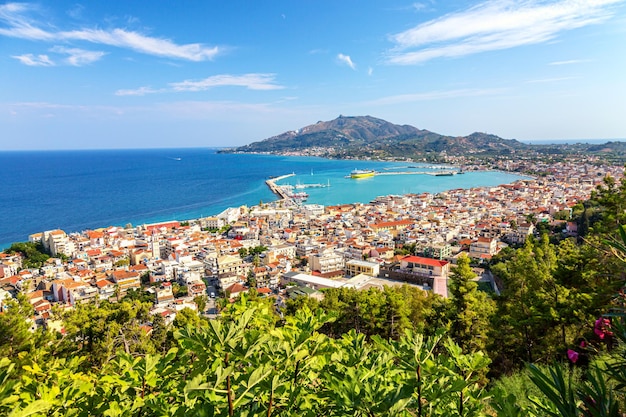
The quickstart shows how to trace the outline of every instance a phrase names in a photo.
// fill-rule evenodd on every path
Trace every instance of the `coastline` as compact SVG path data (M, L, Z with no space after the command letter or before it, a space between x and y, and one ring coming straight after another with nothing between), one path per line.
M81 160L86 159L85 172L103 177L104 188L88 178L88 183L83 186L71 176L58 176L63 167L55 171L46 167L49 163L49 154L41 153L43 169L51 170L51 179L63 185L45 185L50 189L59 189L55 202L46 202L47 195L37 189L41 184L50 184L50 180L35 175L33 185L24 182L15 184L15 212L7 204L0 211L6 218L23 218L24 226L13 224L13 231L7 229L0 248L7 248L13 243L27 241L29 235L47 230L61 229L72 233L112 226L137 225L170 221L191 221L216 214L229 207L254 206L259 200L270 201L276 196L265 182L268 176L273 176L270 181L277 186L279 174L296 170L305 183L313 169L320 182L326 183L328 178L332 179L333 187L307 190L311 195L310 202L323 205L345 204L372 201L376 196L439 192L448 189L459 188L457 179L435 191L422 191L418 181L397 190L390 190L385 183L375 183L368 179L342 186L339 179L356 166L364 169L375 164L379 167L413 163L405 160L385 160L329 159L313 156L288 157L273 155L260 156L216 154L215 151L193 149L175 150L167 149L154 151L80 152ZM116 167L106 159L130 154L132 171L146 177L150 175L138 157L144 156L156 173L164 178L155 177L144 183L151 186L124 191L129 180L122 169L119 187L109 173ZM187 168L193 158L197 159L196 166L217 165L207 174L192 174L180 175L179 170ZM21 190L30 188L38 205L19 206L20 201L36 201L26 196L20 197ZM354 191L368 189L371 196L350 198ZM89 159L92 154L103 167L102 175ZM336 199L330 197L324 202L319 202L319 196L333 193L340 194ZM206 156L223 162L224 168L206 160ZM59 211L67 220L48 215L52 211ZM513 172L499 171L504 174L521 178L526 176ZM252 166L254 171L246 178L237 173L245 170L247 174ZM496 173L496 170L481 169L475 173ZM446 177L438 177L436 184L446 184ZM41 214L28 214L31 208L38 208ZM110 194L111 187L120 188L118 194ZM440 167L460 166L451 164L436 164ZM460 188L470 188L475 185L466 183ZM76 152L68 152L72 158L76 158ZM182 157L182 160L172 160L173 156ZM135 207L132 213L125 206ZM116 213L109 209L121 207ZM53 204L58 204L60 209L54 209ZM54 157L65 154L59 151ZM172 197L164 196L166 190ZM26 166L20 162L13 165ZM421 165L435 165L416 162ZM213 199L208 201L205 194ZM199 185L207 189L203 192Z

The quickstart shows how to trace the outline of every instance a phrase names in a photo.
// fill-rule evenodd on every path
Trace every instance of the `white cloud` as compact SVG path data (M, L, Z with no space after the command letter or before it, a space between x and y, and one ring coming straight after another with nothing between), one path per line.
M368 69L368 74L370 77L373 73L373 69L374 68L370 67Z
M53 42L64 41L82 41L128 49L150 55L194 61L203 61L213 59L220 51L218 47L208 47L199 43L195 43L179 45L168 39L148 36L137 32L116 28L108 30L84 28L79 30L65 31L48 31L38 27L38 23L28 18L26 14L34 9L24 4L10 3L0 6L0 21L7 26L0 28L0 35L10 37L39 41Z
M51 49L52 52L69 55L65 60L66 63L73 66L81 66L90 64L99 60L107 53L99 51L90 51L77 48L68 48L57 46Z
M554 66L563 65L568 65L577 64L581 63L590 62L590 60L566 60L564 61L557 61L549 63L548 65Z
M544 42L554 39L561 32L601 22L612 16L611 5L624 0L595 0L591 1L573 0L546 1L534 0L521 1L505 0L497 0L481 3L467 10L450 14L421 24L415 27L392 36L390 40L397 45L389 52L388 63L405 65L422 63L432 59L448 57L458 57L488 51L505 49Z
M420 11L425 9L429 6L426 3L414 2L411 6L412 9L416 11Z
M456 90L451 90L433 91L420 93L396 95L392 96L384 97L365 103L368 105L389 105L412 102L436 100L463 97L478 96L495 95L503 93L505 89L458 89Z
M27 54L22 55L12 56L12 57L20 61L22 64L30 66L55 66L54 62L52 62L48 56L43 54L39 55Z
M71 109L84 109L84 106L62 104L46 102L16 102L8 104L12 107L16 107L22 109L48 110Z
M169 83L167 88L157 89L153 89L149 87L143 87L133 90L118 90L115 94L119 96L123 96L134 95L138 96L148 94L168 92L193 92L204 91L214 87L229 86L244 87L251 90L274 90L283 89L284 87L275 83L275 74L269 74L249 73L251 74L237 75L224 74L211 76L201 80L186 80L181 82Z
M145 54L173 58L183 59L193 61L202 61L212 59L219 51L218 47L209 48L197 43L183 45L179 45L167 39L157 38L146 36L137 32L127 31L123 29L115 29L106 31L98 29L85 29L83 30L64 32L59 32L55 35L60 39L65 40L79 40L134 50Z
M74 19L80 19L83 17L83 13L85 9L86 8L82 5L80 4L76 4L66 11L67 15Z
M125 89L127 90L122 89L115 92L115 95L120 96L143 96L148 94L152 94L160 92L162 90L156 90L150 87L141 87L137 89Z
M251 73L242 75L218 75L209 77L199 81L187 80L180 82L168 84L175 91L202 91L219 86L238 86L253 90L273 90L285 88L274 82L275 74L269 74Z
M355 70L356 68L356 66L351 59L350 56L340 53L337 56L337 60L338 58L339 62L348 66L352 69Z

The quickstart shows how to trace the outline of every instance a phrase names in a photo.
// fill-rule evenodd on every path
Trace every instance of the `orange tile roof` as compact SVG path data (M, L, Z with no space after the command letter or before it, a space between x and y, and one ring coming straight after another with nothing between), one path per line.
M430 258L421 257L409 255L401 259L404 261L413 263L417 263L431 266L442 267L448 264L450 262L446 261L442 261Z
M110 285L114 285L114 283L105 279L101 279L103 280L96 281L96 286L101 289L105 287Z
M113 276L116 281L121 280L130 279L139 277L138 273L133 271L119 270L114 270L111 275Z
M230 292L231 294L236 293L243 292L241 291L246 291L246 288L242 285L239 283L235 283L226 289L226 290Z

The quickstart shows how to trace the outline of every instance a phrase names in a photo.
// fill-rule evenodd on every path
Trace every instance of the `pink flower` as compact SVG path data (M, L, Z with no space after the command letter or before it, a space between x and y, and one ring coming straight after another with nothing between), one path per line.
M601 317L595 321L594 329L594 333L602 340L607 336L613 336L613 333L609 330L611 326L610 319Z
M586 341L583 340L581 341L579 346L582 348L586 348L587 344Z
M573 363L576 363L579 357L579 353L571 349L568 349L567 352L568 359Z

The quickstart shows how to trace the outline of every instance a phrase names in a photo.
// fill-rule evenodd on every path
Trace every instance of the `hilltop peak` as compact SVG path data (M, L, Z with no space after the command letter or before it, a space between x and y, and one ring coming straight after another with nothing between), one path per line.
M418 155L431 152L440 152L445 151L449 154L481 153L487 151L509 151L526 146L517 141L503 139L493 135L476 132L468 136L458 137L447 136L407 125L399 125L371 116L350 116L340 115L331 121L319 121L314 124L290 131L234 149L238 152L281 153L296 152L309 152L314 148L318 155L334 157L388 157Z

